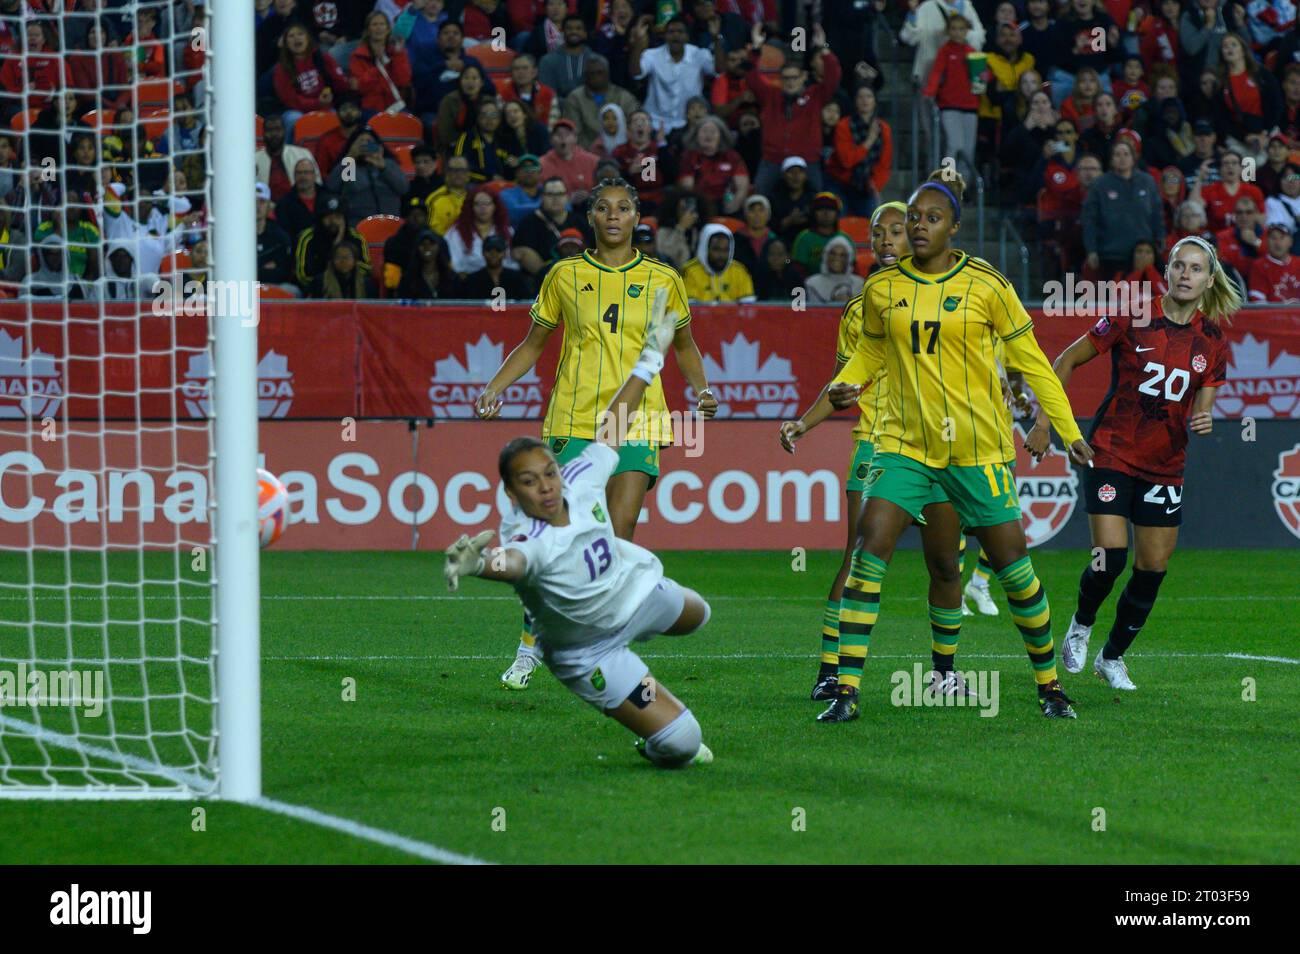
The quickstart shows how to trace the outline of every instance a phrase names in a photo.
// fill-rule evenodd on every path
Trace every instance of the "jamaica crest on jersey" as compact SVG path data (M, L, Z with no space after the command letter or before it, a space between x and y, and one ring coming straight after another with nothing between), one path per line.
M593 505L592 512L594 518L601 523L606 523L607 519L604 511L599 501L598 501Z
M1022 517L1022 524L1028 547L1038 546L1050 540L1067 524L1075 509L1078 499L1078 480L1066 453L1051 444L1041 461L1036 462L1023 446L1026 433L1018 422L1014 427L1017 458L1015 476Z

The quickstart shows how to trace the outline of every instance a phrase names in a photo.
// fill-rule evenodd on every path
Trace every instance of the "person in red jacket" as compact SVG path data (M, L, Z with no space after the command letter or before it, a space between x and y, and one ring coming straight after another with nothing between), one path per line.
M1291 226L1283 222L1269 223L1267 234L1267 254L1254 262L1248 281L1250 301L1300 304L1300 258L1291 254L1293 235Z
M532 56L525 53L516 57L511 64L511 79L500 84L499 90L503 103L514 100L531 108L533 120L542 124L549 130L560 117L555 90L539 81L537 64Z
M1152 301L1168 293L1168 285L1158 260L1155 245L1149 240L1141 240L1134 246L1132 268L1118 280L1130 286L1129 301L1135 303Z
M1179 22L1182 12L1179 0L1160 0L1157 13L1151 12L1142 20L1138 28L1140 59L1146 64L1166 63L1177 69L1179 52Z
M85 39L80 49L68 52L66 60L82 111L103 108L115 111L131 106L132 96L130 66L126 53L116 48L105 48L103 26L97 21L88 27Z
M877 98L871 84L863 83L855 91L853 111L838 122L834 135L834 150L825 171L845 201L847 214L869 218L878 204L891 171L893 146L891 126L877 115Z
M1264 254L1262 214L1252 198L1243 195L1238 199L1235 209L1234 223L1215 232L1215 240L1221 261L1232 265L1248 283L1252 267Z
M168 67L165 42L158 35L158 11L152 7L140 6L137 13L137 31L129 33L122 45L132 52L137 76L157 78L167 75Z
M293 127L304 112L332 108L336 96L354 90L356 80L350 81L330 55L319 49L313 37L301 23L293 23L283 31L281 54L273 73L273 85L277 98L285 108L284 117L287 135L291 140Z
M0 118L7 127L13 115L23 110L42 110L48 106L55 92L73 84L71 71L56 51L50 50L45 29L38 21L28 21L26 28L26 55L12 55L5 58L0 70L0 84L6 92L0 114Z
M970 21L959 13L951 13L947 20L947 41L939 47L922 95L935 101L939 109L945 155L956 159L957 169L969 183L976 180L975 151L977 132L979 97L987 90L982 79L972 84L967 63L967 55L976 52L965 40L970 29Z
M387 15L376 10L366 18L364 38L350 58L348 68L360 96L362 109L373 112L400 111L409 100L412 77L411 65L402 39L394 35Z
M1242 181L1242 155L1238 150L1228 149L1219 160L1219 181L1199 185L1205 180L1198 175L1199 197L1206 205L1209 227L1217 232L1233 224L1232 210L1238 206L1242 197L1249 197L1256 208L1262 209L1264 205L1264 195L1256 185Z
M508 14L507 5L501 0L472 0L464 6L462 18L464 38L485 42L492 40L494 28L502 29L507 40L511 37L511 20Z
M809 182L815 192L822 189L821 153L823 146L821 107L836 94L842 74L839 61L827 45L824 31L818 23L812 30L810 64L821 62L822 79L810 87L808 73L797 61L788 61L781 67L779 87L772 87L763 80L757 69L758 59L764 37L763 27L755 25L752 35L754 48L745 82L760 106L762 145L761 159L755 180L755 192L771 194L781 176L781 165L786 158L798 156L806 161Z

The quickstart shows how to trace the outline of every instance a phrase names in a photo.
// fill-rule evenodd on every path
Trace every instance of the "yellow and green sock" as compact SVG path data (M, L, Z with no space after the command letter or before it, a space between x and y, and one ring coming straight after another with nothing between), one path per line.
M859 689L872 629L878 617L881 586L889 564L870 553L862 550L855 550L840 604L838 629L839 635L838 676L839 685L855 690Z
M931 603L928 607L932 636L932 660L934 669L940 672L951 672L954 667L954 658L960 633L962 614L960 606L955 608L939 607Z
M840 601L828 599L824 609L822 628L820 666L819 678L835 675L838 667L839 641L839 623Z
M1035 573L1030 558L1026 556L1002 569L996 575L1006 594L1012 617L1023 638L1035 677L1040 688L1057 679L1053 640L1051 634L1050 610L1045 592Z

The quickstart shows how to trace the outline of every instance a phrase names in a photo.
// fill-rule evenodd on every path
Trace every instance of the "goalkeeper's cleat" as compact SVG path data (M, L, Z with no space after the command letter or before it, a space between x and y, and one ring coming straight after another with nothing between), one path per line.
M699 765L711 764L715 760L712 752L705 743L701 743L700 748L696 755L691 760L690 764Z
M1072 673L1081 672L1084 666L1092 627L1081 625L1073 615L1061 646L1061 660L1066 671Z
M928 674L927 681L928 685L933 686L937 683L934 690L937 695L948 697L962 697L973 700L977 700L977 693L966 684L961 674L952 670L941 672L933 670Z
M1067 696L1058 680L1053 680L1049 683L1038 687L1038 700L1043 716L1050 718L1064 718L1073 719L1077 718L1077 714L1073 708L1073 701Z
M826 710L817 716L817 721L824 723L835 723L851 721L859 717L858 690L849 686L839 686L836 695Z
M971 617L975 615L974 611L970 609L964 597L961 604L962 617Z
M820 675L813 688L811 695L811 701L831 701L835 696L838 685L838 678L837 674Z
M520 650L512 664L506 672L501 675L501 682L505 688L513 690L523 690L527 689L532 675L537 666L536 656Z
M973 601L980 614L990 616L998 615L998 608L991 596L987 582L981 583L973 576L964 589L963 594L963 609L966 609L966 600L969 599Z
M1114 689L1132 691L1137 688L1129 676L1126 665L1122 658L1112 660L1104 658L1104 650L1099 652L1094 662L1094 671L1097 676L1107 683L1110 688Z

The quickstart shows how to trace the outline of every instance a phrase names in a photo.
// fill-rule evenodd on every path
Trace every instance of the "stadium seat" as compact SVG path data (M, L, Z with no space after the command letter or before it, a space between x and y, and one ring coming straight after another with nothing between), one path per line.
M423 124L419 118L408 113L400 113L396 114L380 113L371 118L367 126L372 130L390 146L401 143L419 144L423 142Z
M174 252L164 258L160 267L160 274L165 275L171 275L189 268L192 264L191 255L187 250L182 249Z
M275 285L271 285L259 284L259 299L293 299L296 297L290 292Z
M337 114L332 110L316 110L305 113L294 126L293 139L295 144L309 147L324 134L340 126ZM259 137L261 134L261 128L259 123Z
M138 105L137 112L142 114L150 107L170 107L174 90L172 80L162 79L138 82L135 87Z
M855 261L854 270L855 274L865 277L869 274L871 268L874 263L874 253L870 247L858 249L855 256Z
M839 222L839 228L852 239L857 246L869 246L871 241L871 227L869 218L857 216L843 216Z
M726 216L717 216L710 219L710 224L717 224L724 225L733 235L738 231L743 228L745 224L742 220Z
M21 132L27 129L36 118L40 111L32 109L16 113L11 119L10 124L13 130Z
M94 130L98 130L104 125L108 125L112 123L115 117L115 111L104 109L96 109L87 112L81 118L83 123L88 127Z
M472 47L471 54L489 72L508 72L511 65L517 54L514 50L508 48L501 50L494 49L489 43L482 43Z
M416 146L410 143L400 143L391 147L391 150L397 159L400 166L408 181L413 179L415 175L415 170L411 156L411 152Z
M156 141L167 131L171 124L169 109L163 108L151 108L142 113L139 122L144 128L148 137L152 140Z
M369 215L357 225L357 229L366 241L370 251L373 263L377 253L381 256L384 242L400 229L403 224L403 219L397 216L381 214ZM381 264L375 264L374 268L377 273L383 273Z

